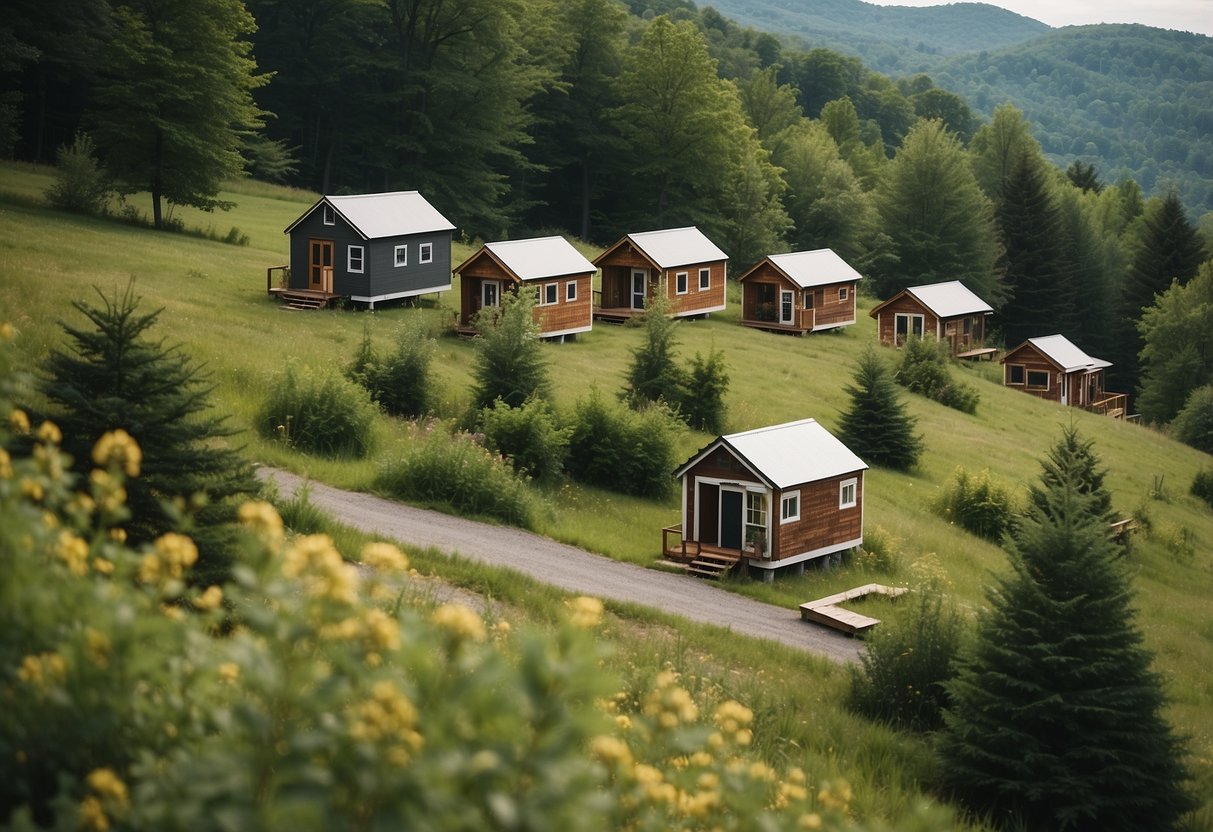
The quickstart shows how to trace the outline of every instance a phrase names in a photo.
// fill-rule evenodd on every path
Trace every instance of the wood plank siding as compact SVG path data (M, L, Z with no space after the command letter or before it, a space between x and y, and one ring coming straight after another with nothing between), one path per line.
M746 274L742 280L742 323L749 326L776 331L810 332L854 324L856 317L855 282L849 281L802 288L784 275L772 263L764 262ZM784 308L784 303L788 298L783 293L790 293L791 310Z
M592 325L592 273L555 276L548 278L522 281L491 256L483 252L461 266L460 309L458 323L460 331L473 331L475 317L481 310L485 298L484 285L487 281L498 285L492 293L500 306L501 291L530 291L537 294L533 317L542 337L554 337L588 331Z

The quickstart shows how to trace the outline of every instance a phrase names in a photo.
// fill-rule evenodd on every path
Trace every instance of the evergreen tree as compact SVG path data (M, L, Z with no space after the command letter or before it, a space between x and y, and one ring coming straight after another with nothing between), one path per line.
M674 408L679 403L686 380L685 374L676 362L676 322L669 315L669 303L664 296L660 295L650 301L643 317L644 338L641 344L632 351L632 360L627 371L625 387L620 396L633 408L638 410L653 402L662 401Z
M1105 226L1101 214L1101 197L1093 192L1085 192L1073 187L1062 187L1056 193L1066 237L1070 242L1069 256L1074 265L1074 283L1083 313L1075 317L1073 341L1084 345L1089 354L1102 357L1112 355L1114 350L1116 292L1125 268L1123 249L1115 233Z
M478 313L475 323L477 330L475 363L473 369L473 408L477 411L491 406L499 399L512 407L519 407L530 398L548 398L550 383L547 364L543 357L538 325L534 322L534 297L527 291L503 292L500 313L491 307Z
M1088 474L1093 468L1081 442L1066 437L1050 456L1039 493L1007 543L1012 570L988 591L990 609L980 617L975 643L962 659L959 676L947 686L952 700L939 746L944 785L975 812L1028 829L1170 830L1193 802L1182 786L1188 777L1182 759L1183 748L1162 715L1165 702L1161 681L1150 669L1151 658L1133 621L1128 577L1119 565Z
M868 463L903 470L910 468L915 464L923 448L921 437L914 435L915 419L906 412L891 371L874 347L869 346L860 356L853 383L846 388L851 400L850 408L842 417L840 439L854 452Z
M1156 299L1156 303L1144 311L1139 328L1144 345L1140 354L1142 373L1137 409L1148 422L1169 423L1184 405L1192 390L1203 385L1213 384L1213 327L1213 262L1206 262L1199 270L1197 276L1184 285L1174 283Z
M727 390L729 379L722 352L711 349L706 358L697 352L692 360L680 401L680 415L690 427L712 434L724 433L725 411L724 396Z
M1099 182L1097 170L1094 164L1088 164L1076 159L1066 170L1067 177L1073 185L1084 192L1092 191L1097 194L1103 191L1103 185Z
M1052 332L1076 332L1080 309L1078 289L1075 285L1074 264L1070 256L1071 247L1060 212L1050 190L1041 161L1025 152L1005 180L998 208L998 216L1004 253L1004 275L1009 297L999 311L999 318L1008 349L1019 344L1028 338Z
M140 473L126 482L127 504L133 515L126 527L131 544L143 544L170 530L184 530L194 538L200 554L192 576L201 583L224 581L238 536L235 521L236 501L258 491L250 465L221 442L238 432L226 425L226 418L209 414L211 386L197 367L177 348L146 338L161 312L138 313L139 299L129 285L123 294L108 299L98 290L103 305L96 307L75 300L72 305L92 323L92 330L63 324L71 344L70 351L54 351L45 362L42 391L53 406L51 417L62 428L64 449L73 457L75 471L86 477L93 466L92 447L103 434L122 428L137 441L143 454Z
M1023 154L1027 154L1039 160L1044 160L1039 143L1032 135L1031 126L1023 117L1022 112L1008 102L996 107L991 121L978 129L971 140L969 149L973 171L979 186L989 198L996 201L1000 199L1006 182Z
M1047 514L1051 511L1049 490L1062 487L1068 476L1074 476L1076 490L1090 500L1087 510L1097 522L1109 523L1113 520L1111 496L1104 484L1105 471L1099 467L1099 460L1093 449L1093 440L1084 440L1080 437L1076 426L1071 424L1063 428L1062 437L1048 452L1046 458L1041 461L1041 484L1029 486L1029 499L1038 510Z

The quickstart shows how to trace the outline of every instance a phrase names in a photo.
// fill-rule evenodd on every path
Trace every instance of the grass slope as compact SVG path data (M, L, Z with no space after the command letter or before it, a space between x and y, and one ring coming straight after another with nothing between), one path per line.
M916 563L944 570L959 601L970 610L980 607L990 574L1006 568L1002 550L948 525L929 510L930 501L957 468L984 470L1018 490L1038 476L1038 460L1071 418L1096 443L1118 511L1148 515L1153 532L1137 537L1131 556L1141 626L1174 701L1168 716L1190 739L1198 792L1205 797L1201 829L1213 824L1213 690L1207 670L1213 663L1213 624L1207 601L1213 594L1213 512L1186 493L1194 474L1213 459L1148 429L1054 406L999 386L996 365L954 369L980 390L982 399L976 416L963 415L916 396L907 398L927 448L920 468L909 475L873 469L865 489L867 534L886 538L901 568L875 571L856 565L766 584L728 582L729 589L789 607L872 579L908 582ZM264 293L265 268L286 259L284 229L316 196L249 186L224 196L238 203L229 216L182 212L188 227L238 228L252 240L247 248L58 213L40 205L40 193L51 182L45 169L0 165L0 318L14 322L24 356L34 365L63 339L58 321L81 322L69 301L119 291L132 278L147 308L164 307L157 334L205 364L216 384L215 405L246 427L266 385L287 360L307 365L345 364L368 327L379 347L386 348L394 328L410 316L425 316L437 331L452 314L457 290L418 309L382 309L373 313L281 311ZM723 349L732 379L727 396L730 431L811 416L836 429L855 357L876 335L863 303L858 325L841 332L793 339L738 327L736 296L727 311L707 321L678 324L681 355ZM570 484L547 493L543 533L621 559L652 565L658 556L661 527L678 522L677 500L642 501ZM639 329L600 325L575 343L545 346L559 407L567 408L594 383L610 396L618 389ZM248 433L242 436L248 455L342 487L368 488L375 462L324 462L302 456ZM799 665L793 677L804 685L804 668L816 668L814 686L795 700L830 727L830 737L802 740L837 745L857 742L858 723L834 707L845 675L814 663ZM841 771L876 791L865 798L871 812L895 813L912 801L913 779L927 776L920 763L888 785L864 762L874 751L866 744ZM676 650L695 652L702 664L776 677L792 658L780 653L746 659L744 671L732 663L748 649L697 630ZM442 411L451 416L466 408L473 351L470 342L443 337L433 365L442 382ZM877 732L863 735L887 754L881 766L923 752L917 741ZM384 419L378 427L381 450L404 440L402 427ZM711 438L688 431L680 440L687 456ZM461 243L452 256L457 263L473 250ZM771 719L797 720L780 712L771 701ZM783 725L799 738L809 729Z

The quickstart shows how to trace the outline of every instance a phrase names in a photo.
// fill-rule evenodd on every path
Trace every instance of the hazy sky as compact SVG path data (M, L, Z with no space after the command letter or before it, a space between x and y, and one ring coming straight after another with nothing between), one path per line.
M1059 26L1104 23L1138 23L1158 27L1196 32L1213 36L1213 0L984 0L989 3L1041 21L1051 26ZM945 4L940 0L866 0L881 5L924 6Z

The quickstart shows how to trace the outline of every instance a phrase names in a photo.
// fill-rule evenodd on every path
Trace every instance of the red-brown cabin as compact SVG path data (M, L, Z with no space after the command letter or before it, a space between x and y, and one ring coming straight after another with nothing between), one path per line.
M873 308L869 314L877 320L879 339L885 345L901 347L909 337L931 337L949 344L951 354L957 357L974 358L992 356L995 350L984 346L986 319L993 311L991 306L958 281L951 281L907 288Z
M1127 411L1127 394L1104 391L1104 371L1112 363L1088 355L1061 334L1029 339L1008 352L1001 361L1004 369L1004 385L1059 404L1081 407L1117 418L1124 418Z
M661 293L667 298L672 317L705 317L712 312L725 310L726 304L725 286L727 255L695 227L688 227L628 234L592 261L601 271L601 288L594 306L594 317L606 320L621 321L643 314L649 300Z
M458 329L463 334L475 334L474 318L480 311L499 307L504 290L521 291L523 286L532 287L535 294L534 318L543 338L573 337L592 328L592 279L596 270L593 264L561 236L486 243L455 269L461 281Z
M741 323L746 326L775 331L801 334L851 325L856 321L856 287L862 276L830 248L807 251L769 255L738 278L743 293Z
M686 564L690 572L718 573L740 562L770 581L776 570L791 567L802 573L804 564L863 544L864 462L812 418L798 421L722 436L713 441L674 472L681 482L682 517L680 525L663 530L663 552L666 557Z

